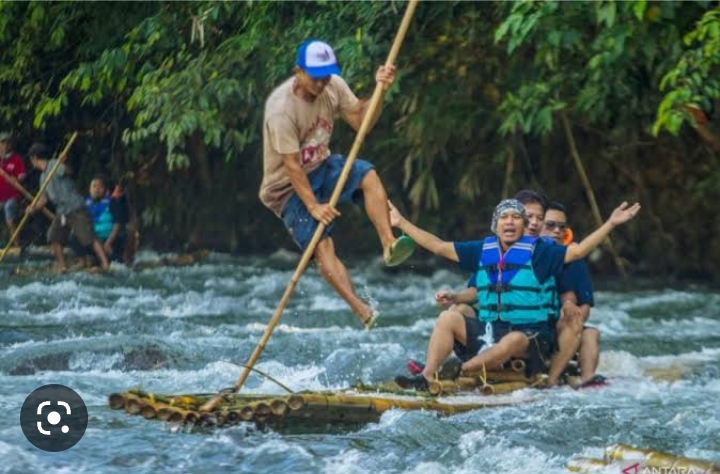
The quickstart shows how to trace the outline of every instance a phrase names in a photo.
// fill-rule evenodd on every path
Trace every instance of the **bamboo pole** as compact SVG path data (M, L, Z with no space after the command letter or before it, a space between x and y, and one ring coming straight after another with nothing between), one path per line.
M34 200L34 196L25 188L23 187L17 179L10 175L1 168L0 169L0 176L3 178L12 186L26 198L31 202ZM55 215L44 206L42 209L43 214L51 220L55 219Z
M687 458L649 449L644 449L622 444L606 447L604 461L609 464L618 461L639 461L644 467L679 472L720 473L720 465L715 463L696 459Z
M43 194L50 183L54 175L65 160L72 145L77 137L78 132L74 132L66 146L58 158L55 165L48 175L45 181L41 186L37 194L31 202L31 206L34 206L39 199ZM2 262L10 248L19 234L27 220L30 214L26 213L18 225L15 231L9 240L5 248L0 255L0 262Z
M266 345L275 327L281 319L284 310L301 276L308 265L326 227L320 222L294 273L265 331L250 357L234 386L234 392L239 391ZM380 101L385 92L382 84L378 83L375 89L354 142L330 200L329 205L333 208L337 203L359 151L360 147L369 131ZM389 66L394 64L416 8L418 0L410 0L388 56L385 65ZM218 395L201 407L202 412L212 410L224 396Z
M565 112L561 112L561 117L570 152L584 187L597 227L603 226L603 221L600 214L599 208L597 204L594 191L586 172L578 151L576 145L569 121ZM627 274L620 258L609 236L606 239L606 244L612 255L616 265L623 279L627 281Z

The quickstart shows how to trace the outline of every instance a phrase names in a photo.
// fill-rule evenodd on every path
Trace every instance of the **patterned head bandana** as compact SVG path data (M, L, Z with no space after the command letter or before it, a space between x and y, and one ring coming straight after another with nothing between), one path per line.
M520 214L523 218L525 226L526 226L530 223L525 210L524 205L515 199L507 199L500 202L496 207L492 216L491 229L493 233L497 234L497 229L498 219L503 215L510 212L514 212Z

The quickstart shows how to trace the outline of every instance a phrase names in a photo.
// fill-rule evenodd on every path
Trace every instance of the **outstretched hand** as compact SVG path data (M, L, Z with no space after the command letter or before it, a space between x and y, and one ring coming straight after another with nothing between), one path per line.
M327 226L337 217L341 215L339 211L335 208L326 203L322 204L319 203L309 209L308 209L313 218L324 225Z
M613 212L607 221L616 226L624 223L634 218L641 208L640 204L636 203L631 206L626 202L622 202Z
M389 199L388 201L388 206L389 210L390 222L393 227L399 227L404 219L402 215L392 203Z

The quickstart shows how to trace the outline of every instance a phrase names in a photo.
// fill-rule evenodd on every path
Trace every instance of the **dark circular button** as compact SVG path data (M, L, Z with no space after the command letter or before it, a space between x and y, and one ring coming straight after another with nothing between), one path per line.
M20 418L21 427L25 437L36 447L47 452L57 452L67 450L76 444L83 436L86 430L88 422L88 414L86 405L80 396L73 390L68 387L58 384L49 384L41 387L32 392L26 399L21 409Z

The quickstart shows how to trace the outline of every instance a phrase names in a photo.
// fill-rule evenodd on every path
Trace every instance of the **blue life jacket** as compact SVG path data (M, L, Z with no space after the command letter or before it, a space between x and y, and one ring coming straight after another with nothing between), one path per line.
M107 239L111 233L113 225L113 218L110 212L110 197L107 196L96 202L90 197L86 198L85 204L92 217L95 233L99 239L103 241Z
M537 237L524 236L509 248L503 257L498 238L493 236L485 239L476 276L476 284L478 292L478 316L481 321L486 322L500 320L514 324L523 324L545 322L557 311L558 304L554 276L542 285L535 275L532 265L532 257Z

